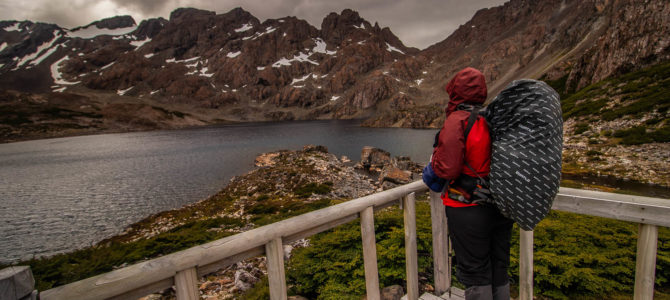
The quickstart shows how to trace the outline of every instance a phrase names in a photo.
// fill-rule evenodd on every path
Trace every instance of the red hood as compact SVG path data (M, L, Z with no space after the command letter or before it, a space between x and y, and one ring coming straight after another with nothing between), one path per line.
M447 115L454 111L459 104L466 103L481 104L485 102L487 95L487 89L484 76L479 70L469 67L467 67L456 74L449 82L446 86L446 92L450 95L450 100L445 111Z

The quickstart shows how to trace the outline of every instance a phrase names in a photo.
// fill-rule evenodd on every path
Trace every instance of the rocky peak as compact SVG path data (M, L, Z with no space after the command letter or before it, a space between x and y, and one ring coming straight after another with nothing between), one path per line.
M180 22L184 19L199 18L207 18L216 15L216 13L211 11L204 10L193 8L179 8L170 13L169 22Z
M169 22L163 18L151 18L153 19L143 20L134 33L137 38L140 39L148 38L152 38L158 34L165 26Z
M96 28L103 29L112 29L132 27L136 25L135 21L132 17L128 15L118 16L108 18L93 22L85 26L77 27L72 29L72 31L76 31L82 29L90 28L91 26L95 26Z
M336 44L342 43L346 36L351 33L354 28L363 29L370 28L370 23L361 18L357 12L350 9L344 9L341 14L339 14L333 12L324 18L321 25L321 35L326 42Z

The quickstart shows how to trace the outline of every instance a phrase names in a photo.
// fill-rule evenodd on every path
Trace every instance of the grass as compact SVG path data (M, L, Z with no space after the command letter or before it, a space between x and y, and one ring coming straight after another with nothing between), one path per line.
M670 60L643 69L607 79L590 85L576 92L571 91L567 86L567 75L556 80L546 80L547 83L560 93L563 116L565 120L572 118L580 120L575 127L574 134L581 134L590 129L588 124L582 121L590 122L599 120L612 121L623 118L638 119L654 111L657 115L637 126L622 129L604 134L605 137L609 137L609 133L624 145L635 145L656 142L670 142L670 123L667 112L670 107ZM612 107L607 105L618 98L620 102Z

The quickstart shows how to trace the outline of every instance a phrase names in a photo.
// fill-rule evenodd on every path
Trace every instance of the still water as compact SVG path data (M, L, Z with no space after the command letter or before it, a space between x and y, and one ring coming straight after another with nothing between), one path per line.
M185 205L203 199L224 187L232 176L243 174L252 169L255 156L260 153L281 149L299 149L306 144L326 145L330 152L340 156L345 155L354 160L360 159L361 147L368 145L385 149L395 156L406 155L418 162L425 162L429 159L435 130L362 128L356 121L310 121L302 122L241 124L181 130L97 135L0 144L0 262L9 262L36 256L55 254L89 245L120 232L127 226L151 214Z

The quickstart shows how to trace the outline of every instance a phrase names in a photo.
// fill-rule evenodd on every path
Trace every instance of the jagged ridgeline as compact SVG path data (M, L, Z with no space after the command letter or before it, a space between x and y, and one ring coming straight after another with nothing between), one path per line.
M670 3L663 0L644 1L512 0L500 6L481 10L445 39L421 51L404 45L389 29L365 20L356 12L348 9L326 15L321 24L312 24L295 17L261 20L241 8L222 13L186 8L175 10L168 19L156 18L137 23L129 16L109 18L79 28L65 29L53 24L10 21L0 21L0 86L3 111L20 111L22 115L15 118L0 113L0 136L4 141L74 133L182 127L225 122L246 121L367 118L366 126L440 127L445 97L443 87L449 77L465 66L477 67L486 75L490 99L513 79L524 78L564 79L565 85L576 91L609 77L641 69L670 59L670 45L667 18L670 13ZM42 106L64 110L60 113L41 113Z

